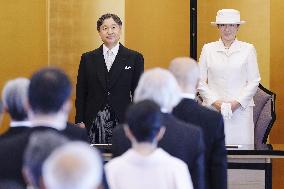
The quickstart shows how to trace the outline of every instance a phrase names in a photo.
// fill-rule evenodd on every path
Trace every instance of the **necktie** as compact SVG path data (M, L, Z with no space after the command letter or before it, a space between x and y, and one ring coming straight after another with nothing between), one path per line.
M113 52L110 50L108 50L106 54L106 60L105 60L108 71L109 71L112 65L113 61Z

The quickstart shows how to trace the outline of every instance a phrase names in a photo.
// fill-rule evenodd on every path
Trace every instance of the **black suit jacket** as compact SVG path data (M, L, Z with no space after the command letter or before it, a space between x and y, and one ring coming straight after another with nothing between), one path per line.
M207 189L227 189L227 160L225 144L224 125L222 116L220 113L213 111L201 106L195 101L191 99L184 99L174 108L173 113L176 117L188 123L196 125L202 129L204 138L205 146L205 155L206 165L205 169L206 177L206 183Z
M21 173L23 163L22 163L24 152L29 141L29 137L33 132L38 131L52 130L58 132L71 140L78 140L87 142L87 137L85 129L79 128L68 123L66 129L59 131L53 128L49 127L41 126L33 127L20 134L18 134L12 137L6 138L0 141L0 179L11 179L16 181L25 186L25 183Z
M9 138L22 133L28 130L30 127L26 126L19 126L15 127L10 127L6 132L1 135L0 136L0 140L7 138Z
M144 69L144 60L142 55L135 51L128 49L120 44L119 51L108 74L103 54L103 46L90 52L84 53L81 58L78 72L76 90L76 99L75 103L76 107L76 112L75 123L84 122L88 130L93 119L97 114L100 109L104 107L107 101L108 101L115 112L119 122L122 123L124 119L124 115L127 107L130 103L135 89L138 83L138 81Z
M202 134L201 130L195 126L180 121L170 114L164 114L164 118L163 123L166 127L166 132L160 142L159 140L158 146L162 148L170 154L184 161L188 166L191 176L194 188L197 189L204 189L205 185L204 184L205 175L204 177L204 146ZM119 126L115 128L113 132L112 145L112 152L114 157L120 156L122 154L126 151L131 147L131 143L126 137L123 130L123 126L119 124Z

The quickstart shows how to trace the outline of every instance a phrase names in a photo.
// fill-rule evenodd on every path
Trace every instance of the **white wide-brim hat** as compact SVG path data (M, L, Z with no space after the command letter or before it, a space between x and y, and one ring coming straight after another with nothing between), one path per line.
M217 12L216 20L215 22L211 22L212 25L223 24L243 24L246 22L240 20L240 12L238 10L232 9L222 9Z

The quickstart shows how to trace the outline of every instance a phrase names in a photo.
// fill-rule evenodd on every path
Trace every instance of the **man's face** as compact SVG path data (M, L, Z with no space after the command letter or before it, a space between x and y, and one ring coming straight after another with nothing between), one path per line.
M107 18L109 19L105 19L100 27L100 29L99 34L103 42L107 47L111 49L113 47L117 44L120 38L121 34L121 27L112 19L114 18Z
M222 24L218 25L218 26L220 33L222 39L226 41L233 41L236 37L237 32L239 27L237 24Z

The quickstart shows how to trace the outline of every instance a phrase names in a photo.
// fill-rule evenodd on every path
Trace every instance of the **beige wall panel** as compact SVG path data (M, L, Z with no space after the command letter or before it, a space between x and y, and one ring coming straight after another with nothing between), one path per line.
M87 51L90 51L100 46L102 43L97 31L96 26L97 19L103 14L108 13L108 12L117 14L124 21L124 0L79 0L81 1L75 0L62 1L54 0L49 0L49 65L60 67L66 71L72 81L74 90L72 97L73 103L75 99L75 89L77 76L77 72L81 54ZM69 117L70 121L74 123L75 111L75 104ZM121 40L122 44L124 41L124 33Z
M283 85L284 77L284 68L283 64L284 60L284 52L283 54L284 46L284 18L283 20L284 1L280 0L274 0L270 2L271 12L271 31L270 29L271 35L271 49L270 68L271 72L270 77L270 84L271 90L275 92L277 96L276 97L276 111L277 117L275 125L274 124L270 138L271 143L284 143L284 89ZM277 189L284 188L284 159L273 161L273 189Z
M26 1L22 0L12 0L4 1L4 0L0 2L0 41L1 45L0 52L1 61L0 66L0 86L2 91L3 86L7 80L22 76L23 77L29 77L34 71L43 66L47 66L47 37L46 16L47 12L45 0L30 0ZM0 132L6 129L8 122L8 117L6 114L4 123L0 128Z
M189 7L189 0L181 0L177 1L169 0L149 0L141 1L125 0L125 20L126 18L125 31L126 35L125 40L127 47L134 49L140 52L144 55L145 63L145 68L158 67L168 67L169 61L176 56L189 56L189 14L190 16Z
M269 87L270 81L270 65L269 67L270 59L270 0L240 0L236 1L220 0L198 0L198 57L199 57L201 49L204 44L212 41L216 41L219 37L219 34L217 28L213 26L211 26L210 22L215 20L216 15L217 11L223 8L233 8L239 10L241 13L241 19L248 22L242 26L241 26L237 36L239 40L245 41L251 43L256 47L258 58L258 62L261 76L262 80L261 83L267 87Z

